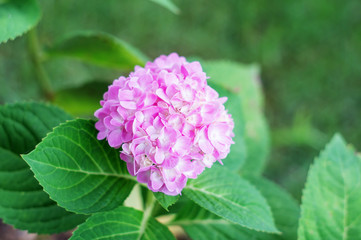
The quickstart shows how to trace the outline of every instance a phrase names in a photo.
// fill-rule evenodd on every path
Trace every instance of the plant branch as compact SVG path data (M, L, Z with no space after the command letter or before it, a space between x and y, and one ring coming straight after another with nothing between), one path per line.
M147 195L145 210L143 216L143 218L141 224L140 233L138 237L138 240L140 240L142 237L144 233L148 223L148 221L152 214L154 207L156 203L156 199L155 198L150 190L148 190Z
M28 32L28 49L30 57L33 63L36 76L39 85L43 93L45 98L51 102L54 98L54 93L51 87L50 81L42 64L41 57L42 51L40 47L36 30L36 28L34 28Z

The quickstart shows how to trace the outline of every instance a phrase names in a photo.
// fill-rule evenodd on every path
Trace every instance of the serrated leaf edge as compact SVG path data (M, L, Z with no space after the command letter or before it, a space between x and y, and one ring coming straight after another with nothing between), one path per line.
M2 41L0 41L0 45L3 44L5 44L9 42L10 41L14 41L16 38L21 37L31 30L36 27L36 26L39 22L41 20L42 16L43 15L40 7L38 2L36 0L36 4L37 4L39 8L40 14L38 18L35 22L33 26L30 26L24 31L18 35L14 36Z

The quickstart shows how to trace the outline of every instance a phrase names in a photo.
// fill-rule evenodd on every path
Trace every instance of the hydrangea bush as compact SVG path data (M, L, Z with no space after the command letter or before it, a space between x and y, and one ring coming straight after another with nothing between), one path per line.
M263 110L263 102L259 69L255 66L226 61L189 61L175 53L160 56L153 61L125 42L111 35L97 32L85 32L75 33L46 49L46 59L42 59L43 53L35 31L31 30L27 35L30 56L39 86L45 98L76 114L75 118L54 104L39 102L26 102L10 103L0 106L0 217L3 222L32 233L51 234L70 231L73 239L135 239L161 240L190 238L196 240L229 239L286 240L361 239L361 159L353 148L347 145L340 135L336 134L311 166L303 194L301 206L288 192L261 175L269 152L269 133ZM129 73L128 77L121 77L110 84L99 105L100 96L81 97L86 87L68 92L69 101L61 100L61 92L52 90L45 66L42 62L60 56L66 56L99 66L114 68ZM0 8L0 42L5 42L25 33L36 25L42 13L36 0L20 1L2 1ZM170 1L154 1L176 12L177 8ZM92 116L95 110L96 122Z

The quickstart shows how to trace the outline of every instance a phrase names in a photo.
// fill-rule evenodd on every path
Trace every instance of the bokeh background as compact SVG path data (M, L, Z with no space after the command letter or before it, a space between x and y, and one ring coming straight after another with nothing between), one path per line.
M97 30L112 34L130 43L152 58L172 52L188 57L192 56L204 59L228 59L247 64L258 63L262 71L261 76L265 94L266 114L271 129L272 149L265 175L279 183L299 199L305 181L308 168L315 157L335 132L339 132L357 148L361 150L361 65L361 0L291 0L287 1L249 0L173 0L181 12L177 15L148 0L116 0L98 1L82 0L72 1L40 0L43 16L37 29L42 47L50 46L76 30ZM41 99L41 93L34 79L35 75L27 51L26 36L0 45L0 103L32 99ZM99 68L72 60L55 59L47 62L46 67L52 82L53 88L57 91L97 79L110 81L119 76L121 72Z

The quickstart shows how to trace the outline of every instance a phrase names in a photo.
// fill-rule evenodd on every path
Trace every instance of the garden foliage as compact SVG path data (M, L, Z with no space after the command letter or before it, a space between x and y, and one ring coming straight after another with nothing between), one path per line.
M227 96L229 100L225 104L235 123L233 144L223 166L217 163L211 169L207 169L195 179L189 179L180 195L173 196L151 191L128 172L125 162L119 158L119 149L111 148L106 140L98 140L94 120L87 118L75 118L58 107L47 103L31 102L20 102L0 106L0 219L16 228L39 234L51 234L76 229L71 239L175 239L171 226L180 226L189 237L196 240L221 239L256 239L260 240L295 239L361 239L360 201L361 197L361 160L353 148L347 145L340 135L336 135L321 153L310 170L303 194L301 206L282 188L262 176L269 150L269 133L263 110L263 100L258 66L225 61L201 61L203 69L210 78L207 82L222 96ZM59 58L63 61L74 58L91 64L128 71L139 65L143 66L148 58L129 44L111 35L98 32L77 32L44 50L47 58ZM0 4L0 42L5 42L23 34L36 25L41 15L37 0L10 0ZM64 109L71 111L86 105L94 106L100 99L82 97L75 94L61 95L74 101L61 101L56 94L48 100L59 101ZM135 209L126 204L126 199L138 190L142 199L140 209ZM175 13L179 11L172 2L155 0ZM86 87L77 89L77 91L86 91ZM8 14L14 17L9 23ZM40 78L44 74L40 68Z

